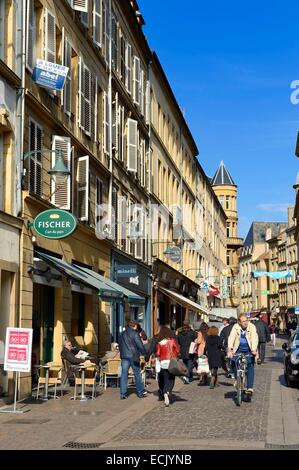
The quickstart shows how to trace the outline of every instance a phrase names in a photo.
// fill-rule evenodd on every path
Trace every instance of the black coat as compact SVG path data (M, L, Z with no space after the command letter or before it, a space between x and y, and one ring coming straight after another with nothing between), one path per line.
M80 364L84 362L84 360L76 357L73 352L64 347L63 348L61 352L61 357L67 361L71 364L75 365L76 364Z
M259 342L268 342L270 339L270 334L269 330L267 326L263 320L257 320L253 322L254 326L256 327L259 340Z
M209 368L212 369L212 368L221 367L221 344L220 337L218 336L208 336L207 338L206 345L205 349L208 357Z
M146 350L137 331L132 328L128 327L119 337L119 347L120 355L121 359L132 359L136 362L139 362L141 355L146 355Z
M182 359L189 359L189 350L191 342L194 342L197 337L197 333L193 330L190 328L188 329L184 329L179 333L178 338L178 343L180 347L180 354Z
M222 348L226 351L228 346L228 339L231 331L237 320L229 322L229 325L223 328L220 334L220 339Z

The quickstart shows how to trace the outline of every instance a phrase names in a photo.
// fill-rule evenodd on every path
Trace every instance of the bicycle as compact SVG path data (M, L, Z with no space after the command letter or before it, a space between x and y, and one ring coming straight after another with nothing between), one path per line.
M251 357L252 356L246 353L239 353L234 356L234 358L236 358L236 390L237 388L236 402L237 406L241 406L242 400L242 396L246 389L245 384L246 377L247 373L247 357Z

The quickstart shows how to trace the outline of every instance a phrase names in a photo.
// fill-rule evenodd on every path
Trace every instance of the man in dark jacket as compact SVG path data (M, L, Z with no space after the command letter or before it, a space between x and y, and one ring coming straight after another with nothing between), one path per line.
M183 377L184 383L188 385L193 378L194 354L189 354L189 349L192 341L193 343L197 337L197 333L193 330L192 330L187 319L183 322L183 326L178 335L178 343L180 347L180 351L181 357L187 368L189 372L188 377Z
M232 373L230 371L230 360L226 359L227 355L228 339L231 331L233 327L237 322L237 318L231 317L229 319L229 324L223 328L220 334L220 342L222 350L222 354L221 359L222 363L222 367L227 374L227 377L230 378L232 377Z
M264 363L265 358L266 342L270 342L270 332L266 324L263 320L260 319L260 315L257 315L256 319L253 320L254 324L256 328L259 340L258 347L258 351L259 357L257 360L257 364L261 364Z
M131 366L134 374L137 394L140 399L148 395L145 390L140 371L140 355L146 355L146 351L142 341L137 331L137 321L129 321L127 328L120 336L119 341L119 348L121 360L120 396L121 399L127 399L128 372Z

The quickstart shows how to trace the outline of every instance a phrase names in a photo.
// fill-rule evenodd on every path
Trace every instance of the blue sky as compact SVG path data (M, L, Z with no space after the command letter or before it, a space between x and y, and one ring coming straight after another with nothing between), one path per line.
M196 0L185 2L178 0L137 0L146 23L144 30L151 48L156 51L199 148L199 159L208 176L213 176L221 160L223 159L238 187L239 236L245 237L252 221L264 220L275 221L286 221L286 207L295 201L293 185L299 168L299 160L295 155L296 140L299 129L299 106L291 103L291 82L299 79L299 2L294 0L283 2L279 0L252 0L248 2L215 0L211 2Z

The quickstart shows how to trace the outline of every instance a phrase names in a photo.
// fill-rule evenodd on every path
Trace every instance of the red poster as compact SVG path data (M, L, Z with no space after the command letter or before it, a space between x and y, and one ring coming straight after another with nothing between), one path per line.
M17 360L21 362L26 362L27 360L27 352L26 348L18 348L18 355Z
M20 333L19 334L19 344L22 345L26 346L28 345L29 335L30 334L22 332Z
M19 343L19 334L18 332L10 331L9 338L9 342L10 346L12 344L18 345Z
M18 359L18 353L19 349L14 347L12 347L10 346L8 350L8 360L15 361L19 360Z

